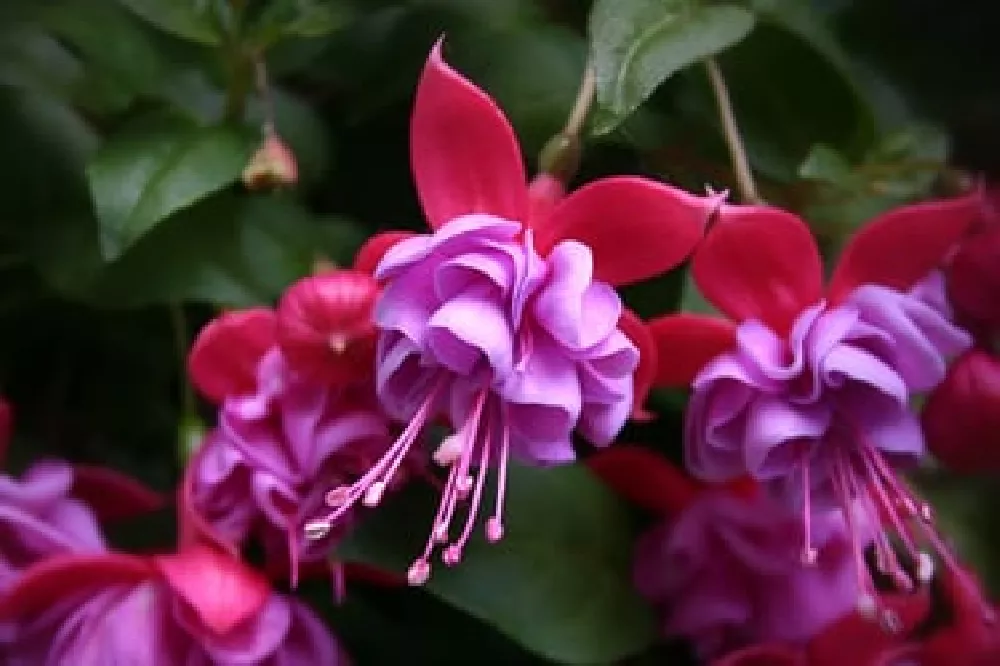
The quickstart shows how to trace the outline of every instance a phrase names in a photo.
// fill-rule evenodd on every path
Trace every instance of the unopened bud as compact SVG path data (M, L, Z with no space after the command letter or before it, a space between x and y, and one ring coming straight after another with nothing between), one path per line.
M251 190L273 189L279 187L293 186L298 180L298 169L295 157L291 151L276 134L268 134L260 145L243 171L242 179L246 187Z
M378 295L378 285L372 277L363 272L349 269L337 269L301 279L290 287L281 298L277 313L277 340L286 361L295 372L306 377L334 383L361 380L371 375L374 368L376 333L373 320L373 308Z
M943 382L935 388L926 401L921 418L928 447L943 466L957 473L976 473L1000 471L1000 359L982 350L974 349L961 356L953 362ZM921 520L926 512L920 506Z

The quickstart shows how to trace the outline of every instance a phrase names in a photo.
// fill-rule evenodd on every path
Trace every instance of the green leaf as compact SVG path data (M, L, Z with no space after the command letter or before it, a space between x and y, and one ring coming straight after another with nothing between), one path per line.
M130 129L114 137L103 146L88 166L88 177L100 224L102 252L109 261L116 258L163 219L237 180L253 149L253 142L235 129L224 127L200 128L178 121L157 121Z
M54 34L71 45L85 61L91 77L104 79L129 93L153 91L161 85L164 78L174 68L160 48L160 44L152 39L153 31L128 11L113 3L104 2L81 4L63 0L47 7L43 15L44 22Z
M163 31L193 42L209 46L215 46L221 44L221 35L211 18L204 3L193 0L117 0L124 6L149 23Z
M17 249L50 284L67 291L86 286L101 264L97 243L97 235L83 166L85 158L93 149L96 141L93 131L73 110L48 95L0 85L0 126L7 132L0 146L0 237L9 237Z
M470 542L459 567L436 566L426 586L429 592L493 626L523 646L551 660L566 664L609 663L643 650L655 640L655 629L650 612L631 586L631 547L635 536L626 506L582 466L567 466L547 469L513 466L509 470L505 512L505 537L492 546L476 535ZM421 550L433 518L436 499L422 488L413 488L389 500L339 549L338 556L403 572Z
M824 144L815 145L799 169L800 176L816 182L816 189L806 210L807 216L821 234L842 241L862 224L893 207L910 203L927 195L947 160L947 137L938 129L924 125L911 125L897 130L883 137L870 149L859 163L851 164L843 154Z
M293 201L277 196L242 197L226 192L207 199L170 217L145 236L105 271L99 286L89 299L106 307L139 307L154 304L182 302L200 302L229 307L242 307L272 301L294 280L308 273L316 256L317 237L316 220Z
M601 115L595 129L599 135L611 131L652 94L654 90L676 72L738 43L751 32L755 17L747 10L734 5L705 5L693 0L596 0L592 10L589 27Z
M799 168L798 173L800 178L835 184L841 183L851 175L851 165L842 154L831 147L823 144L817 144L812 148Z

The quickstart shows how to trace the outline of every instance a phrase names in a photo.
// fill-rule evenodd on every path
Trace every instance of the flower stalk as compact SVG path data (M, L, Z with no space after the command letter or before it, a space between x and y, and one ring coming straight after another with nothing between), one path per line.
M738 187L744 203L756 205L762 204L763 200L758 193L740 132L735 117L726 83L719 66L713 58L705 59L705 65L721 120L725 139L729 153Z

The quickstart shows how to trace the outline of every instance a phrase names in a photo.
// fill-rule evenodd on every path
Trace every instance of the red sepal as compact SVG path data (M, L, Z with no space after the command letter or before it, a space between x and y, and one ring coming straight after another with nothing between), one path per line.
M736 327L730 322L708 315L689 313L679 313L662 317L649 322L648 327L655 344L658 362L654 384L658 387L689 387L702 368L713 359L735 347Z

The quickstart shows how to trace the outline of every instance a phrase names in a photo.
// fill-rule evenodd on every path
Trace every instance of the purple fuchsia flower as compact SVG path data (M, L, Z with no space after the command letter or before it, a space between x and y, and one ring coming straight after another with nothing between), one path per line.
M348 359L347 375L338 361L348 349L332 347L331 336L339 335L336 347L348 346L358 357L356 327L344 334L323 332L319 328L339 330L338 308L343 311L344 299L317 297L345 292L337 285L345 275L352 284L359 281L348 270L305 278L287 291L277 315L261 308L248 313L228 313L205 328L192 353L192 367L223 369L219 372L192 375L213 378L213 385L233 387L222 399L218 426L208 435L186 469L181 502L194 532L234 551L252 535L262 543L273 569L290 568L294 584L300 564L327 564L331 541L342 536L353 522L354 514L345 517L326 540L307 539L302 529L305 519L323 508L325 485L349 483L365 472L391 445L390 428L375 399L370 360L367 378L356 373L357 358ZM411 455L403 472L416 471L420 465ZM252 364L257 372L252 384L243 376ZM291 363L281 342L295 344ZM397 486L409 476L405 472L396 479ZM281 331L290 329L296 334L281 337ZM346 299L353 313L356 299Z
M687 507L644 536L637 546L635 577L638 590L662 611L666 635L690 638L704 658L751 644L774 641L803 644L855 607L859 590L853 565L851 540L843 515L838 511L819 512L812 519L810 540L815 552L814 566L802 567L799 560L804 536L802 519L760 492L749 497L721 488L706 491Z
M979 215L975 196L896 209L866 225L846 246L826 290L819 251L807 226L796 216L774 208L724 205L693 261L692 274L703 295L737 324L707 316L684 314L662 318L649 325L659 348L659 384L692 386L685 436L686 463L694 475L713 482L747 474L801 512L804 529L802 560L808 564L816 558L815 518L832 507L841 507L855 536L857 567L863 590L860 604L869 608L876 596L862 559L863 533L847 508L860 503L869 522L895 531L911 557L921 563L916 576L924 581L930 570L929 557L917 550L920 539L929 542L952 570L957 568L934 528L929 507L913 495L894 469L915 464L925 455L924 438L909 403L912 395L930 390L944 378L947 358L964 350L971 340L937 309L906 291L931 272ZM875 538L879 567L903 584L909 580L884 533Z
M619 445L590 457L587 465L606 483L627 498L663 518L661 522L640 538L636 548L634 576L637 588L661 614L664 635L689 639L703 659L715 658L754 644L784 644L800 648L854 609L859 590L853 562L851 538L842 513L832 509L813 517L811 541L816 551L815 567L802 567L799 560L805 531L800 517L761 492L757 485L746 480L711 487L691 478L660 455L636 446Z
M23 572L36 563L56 555L95 553L102 552L106 546L97 520L110 521L129 518L155 510L164 505L164 498L140 484L109 469L70 465L56 460L44 460L34 464L18 478L0 472L0 595L17 581ZM12 418L10 406L0 397L0 465L10 436Z
M107 664L131 664L207 666L298 666L302 664L342 665L350 663L336 640L309 608L297 600L274 593L264 578L229 555L205 547L193 547L172 555L145 557L107 553L55 557L30 568L9 591L0 604L0 651L7 666L95 666Z
M478 516L488 470L497 469L498 483L493 515L486 522L486 538L493 543L502 537L507 464L510 456L531 464L560 464L575 458L570 437L575 428L594 445L608 445L623 424L643 390L639 351L629 335L645 333L625 311L613 287L642 280L674 267L689 256L715 203L639 177L619 177L595 181L563 198L564 187L554 176L543 174L527 187L522 157L512 129L492 99L443 62L440 43L433 48L418 87L411 127L411 162L419 197L433 233L415 236L378 238L362 252L365 264L384 252L374 276L385 285L374 316L379 332L377 355L377 392L387 412L408 425L391 450L355 483L335 487L326 498L333 511L308 526L321 535L358 503L376 506L423 428L440 413L446 415L454 431L434 453L434 460L449 471L425 549L408 571L410 584L420 585L429 577L431 553L440 544L446 564L457 564ZM459 504L468 500L467 520L457 535L449 533Z
M0 473L0 593L15 583L21 572L36 562L58 554L69 553L94 553L103 551L105 546L95 513L81 501L72 497L73 471L69 465L54 461L44 461L34 465L18 479Z

